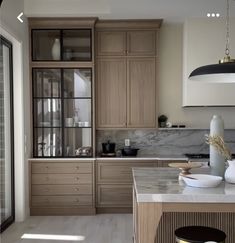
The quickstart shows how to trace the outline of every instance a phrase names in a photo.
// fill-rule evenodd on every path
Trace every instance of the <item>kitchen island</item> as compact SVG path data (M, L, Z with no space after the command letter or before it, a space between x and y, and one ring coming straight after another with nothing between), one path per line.
M133 206L134 228L134 242L139 243L170 243L175 242L174 235L175 229L182 226L191 225L211 226L223 230L227 235L226 243L235 243L235 185L229 184L222 182L218 187L212 188L194 188L186 186L183 181L178 181L179 170L171 168L133 168L133 175L134 182L133 191ZM194 173L210 173L208 167L191 171Z

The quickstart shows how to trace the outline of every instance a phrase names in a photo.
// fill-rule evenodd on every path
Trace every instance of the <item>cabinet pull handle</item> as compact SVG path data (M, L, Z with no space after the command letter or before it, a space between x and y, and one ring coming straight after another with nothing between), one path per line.
M79 177L76 177L76 180L79 180Z
M76 188L76 191L79 191L79 188Z

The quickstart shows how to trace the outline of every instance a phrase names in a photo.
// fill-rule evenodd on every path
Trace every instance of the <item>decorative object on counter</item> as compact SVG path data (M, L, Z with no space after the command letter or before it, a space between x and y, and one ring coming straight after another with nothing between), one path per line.
M132 148L131 146L127 146L127 147L122 148L122 155L125 156L137 156L138 150L140 149L136 148Z
M225 180L226 182L235 184L235 160L228 160L228 163L229 165L225 172Z
M110 141L109 139L106 143L102 143L102 153L105 154L115 154L115 148L116 144L111 142Z
M168 117L164 115L160 115L158 118L159 127L166 127L166 125Z
M187 185L193 187L200 187L204 188L209 187L214 187L218 186L221 182L223 178L223 177L211 175L201 174L192 174L189 176L186 175L182 176L182 178Z
M59 38L56 38L54 41L51 52L53 60L60 60L60 42Z
M190 169L194 168L198 168L202 166L202 164L198 163L194 163L188 162L190 163L172 163L168 164L169 167L176 168L180 169L182 171L179 174L179 180L182 180L182 176L189 175L191 174Z
M76 156L87 157L91 157L92 155L92 148L88 146L84 147L81 147L76 150L75 149L75 154Z
M196 81L200 81L218 83L234 83L235 77L235 59L232 59L230 56L229 44L230 36L229 29L230 31L229 20L229 1L231 0L227 0L226 23L226 40L225 51L225 55L223 59L219 60L219 64L214 64L210 65L202 66L196 69L189 75L189 79Z
M224 177L225 167L225 159L223 155L221 155L215 146L209 143L210 145L210 160L211 174L219 176ZM224 123L222 118L218 115L214 115L211 120L210 125L210 136L219 136L222 138L223 138L224 132ZM209 142L208 140L207 143Z
M65 121L65 126L68 127L73 127L74 125L74 123L73 118L66 118Z
M171 128L172 127L172 123L168 121L166 124L167 129L168 128Z

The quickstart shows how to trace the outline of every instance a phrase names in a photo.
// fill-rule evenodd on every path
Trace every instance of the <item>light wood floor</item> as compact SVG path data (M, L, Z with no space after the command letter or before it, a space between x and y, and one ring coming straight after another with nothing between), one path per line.
M11 226L0 236L1 238L0 242L3 243L71 243L75 242L88 243L132 243L132 214L99 214L101 215L89 216L39 216L29 217L25 222L21 223L15 223ZM81 241L77 241L37 240L21 239L22 234L44 234L67 235L76 235L85 236L85 240Z

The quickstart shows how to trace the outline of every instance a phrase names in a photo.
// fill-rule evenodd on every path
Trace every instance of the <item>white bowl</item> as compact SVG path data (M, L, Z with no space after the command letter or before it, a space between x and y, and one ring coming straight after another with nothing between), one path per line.
M218 186L221 182L223 178L219 176L210 175L202 174L189 174L191 175L182 176L182 178L187 185L193 187L214 187Z

